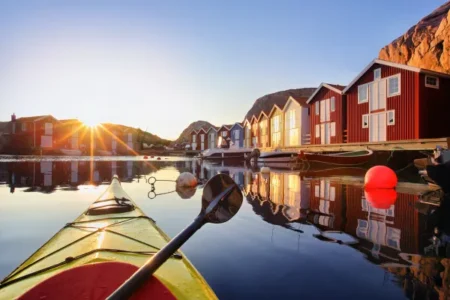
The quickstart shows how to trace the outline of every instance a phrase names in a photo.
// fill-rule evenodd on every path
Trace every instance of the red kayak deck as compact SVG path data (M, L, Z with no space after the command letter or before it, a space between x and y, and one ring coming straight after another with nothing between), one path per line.
M50 300L55 299L78 299L101 300L105 299L110 295L135 272L139 269L131 264L116 262L104 262L77 267L60 273L42 282L24 294L19 299L23 300L40 299ZM168 300L176 299L174 296L156 277L153 276L130 298L135 300L146 299L157 299Z

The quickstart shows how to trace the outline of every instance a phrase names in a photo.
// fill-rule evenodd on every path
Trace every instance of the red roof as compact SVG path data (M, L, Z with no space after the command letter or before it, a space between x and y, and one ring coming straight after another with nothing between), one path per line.
M33 122L39 119L40 119L44 118L49 117L55 120L56 120L53 116L49 115L41 115L39 116L35 116L25 117L17 118L16 121L27 122Z

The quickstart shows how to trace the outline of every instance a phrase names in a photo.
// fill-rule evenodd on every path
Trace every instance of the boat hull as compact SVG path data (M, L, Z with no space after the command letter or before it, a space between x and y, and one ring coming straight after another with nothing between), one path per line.
M111 263L124 263L139 268L158 250L168 243L169 237L156 225L154 221L143 213L123 190L116 176L107 191L79 217L73 222L68 224L0 283L0 299L16 299L43 282L54 279L67 271L92 264ZM176 299L216 299L215 295L203 278L184 255L180 253L176 256L172 257L155 272L154 277L166 287ZM120 199L121 205L114 199Z
M298 156L302 161L307 162L311 164L321 164L341 166L352 166L363 165L369 162L372 158L373 152L369 150L365 155L359 155L351 156L351 153L348 154L348 156L340 154L327 154L307 153L303 153Z
M207 153L204 152L198 157L204 160L211 161L228 161L232 160L237 161L242 161L246 160L249 155L253 152L249 149L241 150L232 149L234 150L229 149L231 150L217 150L206 152Z

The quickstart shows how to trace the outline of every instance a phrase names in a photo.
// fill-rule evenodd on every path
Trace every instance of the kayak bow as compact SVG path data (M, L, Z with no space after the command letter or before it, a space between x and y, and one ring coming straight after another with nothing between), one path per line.
M124 191L115 175L110 186L86 211L73 222L69 223L9 275L0 284L0 299L44 299L79 299L104 299L114 291L153 255L171 240L152 220L143 213ZM215 294L203 278L183 254L178 252L159 268L149 281L137 294L133 295L133 299L145 299L150 297L161 299L217 299Z

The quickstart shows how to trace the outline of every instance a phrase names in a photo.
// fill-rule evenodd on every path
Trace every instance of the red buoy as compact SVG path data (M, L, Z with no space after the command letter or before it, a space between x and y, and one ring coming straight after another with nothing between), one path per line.
M395 204L397 198L397 194L396 190L392 189L365 189L364 192L366 200L368 201L373 208L382 209L388 209L393 205Z
M375 166L371 168L366 172L364 180L364 188L385 189L392 189L396 187L398 181L396 173L388 167L379 165L381 166Z
M148 159L148 156L145 156L142 158L147 159Z
M161 160L160 156L159 158L158 156L157 160Z

